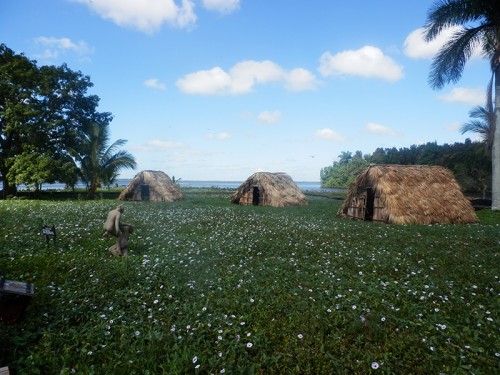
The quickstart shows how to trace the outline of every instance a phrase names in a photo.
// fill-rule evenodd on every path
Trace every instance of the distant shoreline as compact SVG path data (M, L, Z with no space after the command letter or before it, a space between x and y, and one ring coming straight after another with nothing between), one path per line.
M178 183L181 187L208 188L214 187L218 188L237 189L244 181L207 181L185 180L179 180ZM325 188L321 187L321 183L313 181L298 181L295 182L300 189L306 191L310 190L333 191L343 190L345 189ZM46 184L42 185L42 190L65 190L65 184L59 183L55 183L53 184ZM132 179L118 179L111 187L126 187ZM79 189L87 187L82 183L80 182L74 187ZM18 190L23 191L27 190L25 186L21 185L18 186ZM0 182L0 190L4 187Z

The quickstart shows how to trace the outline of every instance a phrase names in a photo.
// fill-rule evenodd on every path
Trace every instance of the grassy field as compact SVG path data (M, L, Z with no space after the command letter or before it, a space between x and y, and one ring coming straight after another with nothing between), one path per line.
M124 220L137 228L131 237L129 258L115 258L106 250L114 241L101 239L103 221L117 202L109 199L95 201L59 200L18 200L0 201L0 274L8 279L35 283L35 295L22 322L0 326L0 367L8 365L14 374L365 374L491 374L500 372L500 261L500 213L480 210L481 224L469 225L398 226L345 220L334 216L341 200L309 195L309 206L288 208L246 207L229 204L230 191L221 189L184 189L185 200L174 203L126 202ZM57 244L47 246L40 231L42 224L55 224L59 234Z

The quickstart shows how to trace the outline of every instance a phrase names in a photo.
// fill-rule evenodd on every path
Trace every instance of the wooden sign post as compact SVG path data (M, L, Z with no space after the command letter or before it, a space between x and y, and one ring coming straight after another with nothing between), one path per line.
M13 323L19 320L24 312L27 306L31 300L34 294L34 286L30 283L8 280L0 276L0 323Z

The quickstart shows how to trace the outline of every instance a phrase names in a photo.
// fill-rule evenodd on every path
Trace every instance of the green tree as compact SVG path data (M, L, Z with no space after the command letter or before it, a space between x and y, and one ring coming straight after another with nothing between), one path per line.
M339 155L340 161L333 162L332 166L323 168L320 173L321 181L321 185L324 187L339 188L347 188L352 184L359 172L368 166L369 162L365 159L360 151L356 151L353 157L351 152L343 152ZM349 156L348 161L347 161L341 157Z
M80 143L76 149L72 150L73 155L79 165L82 179L87 185L88 188L87 199L93 199L97 189L101 184L110 185L121 169L133 169L137 166L134 158L128 151L118 149L125 144L126 140L120 139L109 145L109 124L105 121L100 123L94 123L87 125Z
M4 196L15 193L15 185L11 183L8 177L9 168L12 163L10 158L22 153L22 144L29 134L28 129L32 123L32 119L37 116L36 109L31 105L36 100L36 94L38 78L38 73L35 64L22 55L17 55L1 43L0 48L0 174L2 179Z
M74 174L68 175L70 168L68 162L70 158L69 149L75 149L81 143L84 130L92 123L109 123L112 118L110 113L99 113L97 109L99 102L98 96L86 94L93 85L89 77L71 70L64 64L58 67L52 66L37 67L36 62L28 59L24 55L15 53L3 44L0 44L0 177L4 185L3 195L14 194L16 190L16 181L26 180L27 174L20 178L15 177L17 172L22 173L26 156L15 164L15 159L26 153L31 154L38 153L40 158L49 157L58 162L61 168L51 168L52 176L46 176L47 180L60 181L74 186ZM16 169L10 172L10 167L16 164Z
M495 130L495 112L493 104L492 91L492 82L491 80L487 90L487 95L486 106L476 106L468 113L472 120L462 125L460 129L462 135L468 132L472 132L478 134L484 144L488 154L492 152L493 141Z
M26 151L19 155L10 159L10 166L7 176L9 180L16 185L23 184L29 188L33 188L37 194L44 183L52 183L56 181L60 181L66 183L66 185L73 186L77 180L77 170L73 160L68 158L64 161L60 159L55 159L50 155L43 155L35 150L31 152ZM65 176L63 179L59 176Z
M459 26L460 28L442 48L434 58L429 77L429 82L433 88L440 89L446 84L451 82L455 83L460 80L466 63L472 55L475 47L479 46L490 62L495 84L495 128L492 147L492 209L500 210L500 135L499 131L500 113L500 2L489 0L437 0L429 11L426 23L425 37L427 41L433 40L445 29L452 26Z

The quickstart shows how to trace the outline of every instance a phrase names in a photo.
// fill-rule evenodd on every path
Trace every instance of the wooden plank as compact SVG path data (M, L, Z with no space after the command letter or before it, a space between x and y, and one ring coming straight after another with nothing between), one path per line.
M34 288L33 284L29 283L21 282L17 281L7 280L4 278L0 278L0 293L15 294L20 295L33 296L34 292Z

